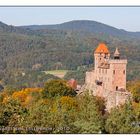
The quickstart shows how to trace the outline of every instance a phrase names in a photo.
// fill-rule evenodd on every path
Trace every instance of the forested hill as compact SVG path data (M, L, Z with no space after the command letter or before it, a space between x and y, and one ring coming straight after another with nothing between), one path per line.
M24 29L40 30L44 29L43 30L47 29L64 30L74 30L78 31L76 30L84 31L92 33L103 34L112 35L120 37L124 36L122 37L138 38L140 37L140 32L130 32L122 29L118 29L114 27L98 22L94 21L86 20L73 20L75 21L66 22L61 24L49 25L34 25L24 26L20 26Z
M118 29L114 27L98 22L94 21L86 20L73 20L75 21L71 21L60 24L50 25L36 25L20 26L16 26L8 25L2 22L0 22L0 31L5 32L12 32L24 34L31 35L42 35L46 34L50 31L75 31L82 32L80 33L86 32L94 34L103 35L111 35L115 37L124 37L125 39L129 38L130 39L135 39L133 38L139 39L140 37L140 32L130 32L122 29Z
M92 65L94 60L93 57L93 51L97 46L101 42L105 42L112 54L117 46L118 47L122 56L123 57L127 57L128 61L128 74L127 76L129 80L139 78L140 74L140 39L134 36L133 35L133 39L124 34L125 37L119 37L116 35L112 35L112 33L126 32L127 31L122 31L112 27L104 25L96 22L92 25L92 21L73 21L56 26L58 28L53 28L54 26L49 26L42 29L36 28L30 28L33 26L23 27L17 27L9 25L3 24L5 23L0 22L0 82L5 84L14 83L13 81L19 83L20 79L16 77L22 77L22 74L30 71L33 75L32 71L41 71L59 69L73 70L77 70L81 66L88 66ZM31 76L29 73L29 77L25 79L29 79L32 77L38 77L36 72L35 74L36 76ZM35 78L33 81L37 81ZM97 25L94 27L93 25ZM96 30L96 32L93 31Z
M35 33L31 30L29 29L26 29L18 27L12 25L8 25L0 21L0 32L12 33L16 33L27 34L33 34Z

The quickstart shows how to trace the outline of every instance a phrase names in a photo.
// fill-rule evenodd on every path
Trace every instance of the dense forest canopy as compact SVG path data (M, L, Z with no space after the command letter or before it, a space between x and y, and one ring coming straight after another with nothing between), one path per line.
M82 95L76 95L74 90L70 86L69 88L66 81L62 80L51 80L47 82L42 88L25 88L21 90L15 91L17 90L7 90L3 91L0 95L0 133L9 134L71 134L102 134L100 133L109 134L133 134L140 133L140 123L139 125L140 117L140 99L138 96L140 89L140 80L136 86L130 83L129 83L130 90L133 94L133 98L131 102L130 100L125 104L114 108L109 111L106 110L105 101L104 99L96 96L90 95L87 91Z

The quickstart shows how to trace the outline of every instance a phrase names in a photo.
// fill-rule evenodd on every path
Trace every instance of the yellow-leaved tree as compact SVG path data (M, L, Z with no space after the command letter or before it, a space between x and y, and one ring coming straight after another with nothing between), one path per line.
M22 105L26 105L25 106L30 104L35 100L38 98L40 98L41 93L42 89L40 88L27 88L23 89L19 91L17 91L12 94L12 98L16 99L20 101Z

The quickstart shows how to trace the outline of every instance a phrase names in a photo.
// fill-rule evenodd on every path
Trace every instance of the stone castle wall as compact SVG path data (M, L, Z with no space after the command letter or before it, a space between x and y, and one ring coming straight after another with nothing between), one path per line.
M112 92L108 91L107 93L106 91L104 97L106 101L106 106L107 110L112 110L110 109L124 104L126 104L124 103L128 101L131 100L131 93L130 93L126 91L127 92L114 91Z
M128 91L123 92L119 91L111 91L103 89L102 86L98 86L92 83L88 84L90 83L88 83L84 85L84 89L85 91L88 90L91 95L98 96L104 98L106 103L106 110L110 111L112 107L113 108L117 106L123 105L124 103L130 99L131 99L131 93L127 92Z

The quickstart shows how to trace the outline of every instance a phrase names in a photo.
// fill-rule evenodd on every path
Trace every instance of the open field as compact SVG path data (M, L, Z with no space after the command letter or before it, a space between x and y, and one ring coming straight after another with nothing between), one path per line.
M45 72L47 74L51 74L60 78L63 78L68 71L69 70L52 70L50 71L42 71Z

